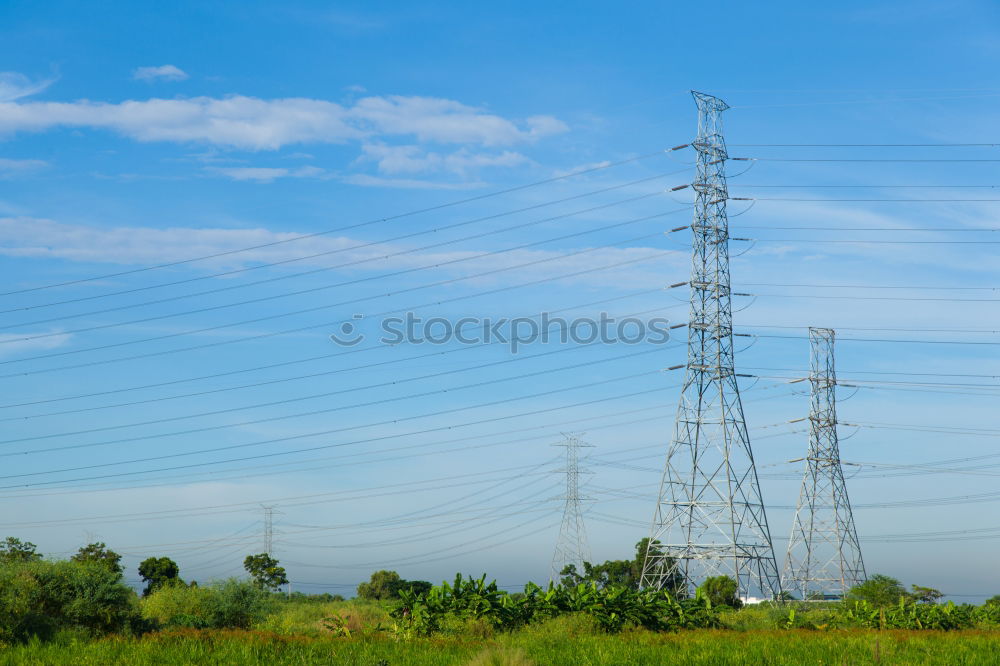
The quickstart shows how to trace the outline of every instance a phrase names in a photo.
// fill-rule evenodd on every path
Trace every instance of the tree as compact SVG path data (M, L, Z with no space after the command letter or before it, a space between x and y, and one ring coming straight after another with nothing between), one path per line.
M244 567L258 587L265 589L276 590L289 582L284 568L280 566L278 561L265 552L257 555L248 555L244 561Z
M122 575L124 570L120 563L121 559L121 555L107 548L105 542L97 542L86 545L80 548L77 553L70 558L72 561L84 563L89 562L101 564L114 573Z
M850 589L846 595L846 599L853 600L866 601L876 606L883 607L898 604L901 598L908 599L909 595L898 579L880 574L875 574L866 581Z
M995 595L984 602L984 605L989 606L1000 606L1000 595Z
M728 606L734 608L740 608L743 604L738 595L738 582L727 575L721 575L707 578L696 590L696 599L709 601L712 606Z
M169 558L165 557L156 558L151 556L139 564L138 571L140 576L147 584L143 592L143 596L147 596L157 589L165 585L179 584L183 582L179 577L179 566Z
M635 557L630 560L608 560L601 564L583 563L584 572L579 572L574 564L566 565L560 573L562 585L595 584L600 588L611 587L623 587L634 590L639 589L647 552L654 557L663 557L660 541L653 541L651 546L649 538L644 538L635 544ZM675 594L682 588L682 580L679 575L674 573L663 587ZM668 571L672 566L672 561L668 558L659 566Z
M936 603L938 599L942 598L944 594L938 590L933 588L920 586L915 584L911 585L912 591L909 596L915 601L925 603Z
M402 579L396 571L379 570L373 573L369 582L361 583L357 589L357 596L362 599L373 600L399 599L399 591L406 589L417 594L423 594L430 590L432 586L428 581L411 581Z
M7 537L4 541L0 543L0 563L30 562L41 560L41 554L37 553L35 544L28 542L23 542L19 539L14 537Z

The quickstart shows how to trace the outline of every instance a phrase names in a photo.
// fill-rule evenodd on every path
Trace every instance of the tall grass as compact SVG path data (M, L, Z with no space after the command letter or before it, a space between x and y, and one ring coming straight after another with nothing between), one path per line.
M665 664L723 665L759 663L779 666L809 664L947 664L951 666L1000 663L1000 633L971 631L946 632L930 631L767 631L744 633L721 630L695 630L669 634L635 630L612 635L603 632L562 634L567 618L562 617L551 628L542 624L525 631L499 635L489 640L448 637L397 641L387 637L370 636L359 639L321 637L289 637L261 631L223 630L175 630L129 639L118 638L75 644L52 643L14 646L0 651L0 664L144 665L149 664L342 664L406 666L493 665L518 666L579 666L619 664L659 666Z

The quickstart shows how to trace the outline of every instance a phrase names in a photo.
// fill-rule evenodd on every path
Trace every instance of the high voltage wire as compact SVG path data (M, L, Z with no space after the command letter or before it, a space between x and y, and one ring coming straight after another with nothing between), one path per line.
M293 418L394 402L507 382L567 370L596 365L649 354L661 350L654 348L616 357L593 360L558 368L547 369L503 378L495 378L469 384L365 402L338 406L299 414L283 415L228 425L214 425L193 432L201 432L231 427L237 427ZM281 404L294 403L306 400L404 383L398 379L387 382L256 404L131 423L6 440L0 440L1 445L72 436L165 423ZM595 345L596 341L587 345L566 347L530 356L520 356L470 367L444 371L406 380L408 381L443 376L471 370L545 357ZM0 453L0 456L21 455L92 446L88 444L37 450ZM137 441L146 437L138 437L119 441ZM172 432L147 437L171 436ZM179 434L188 434L192 431L183 431Z
M489 343L484 342L400 359L395 359L297 376L256 382L251 384L232 387L227 387L171 396L163 396L141 400L45 413L13 417L0 418L0 422L17 421L94 411L153 403L160 403L169 400L200 396L313 378L357 370L389 365L410 360L441 356L462 351L475 350L505 344L496 340ZM530 356L519 356L509 359L419 376L387 381L382 383L305 396L277 401L168 419L175 420L263 406L267 406L379 387L390 386L487 367L545 356L573 349L596 347L597 341ZM633 317L654 312L659 312L677 306L666 306L628 314L623 317ZM159 420L146 423L158 423L163 421Z
M269 301L409 274L425 270L431 270L550 243L635 224L673 213L673 211L628 220L516 246L387 273L304 289L186 311L116 323L97 325L51 333L11 339L4 342L14 342L111 328L218 310ZM370 263L477 238L489 236L601 209L650 198L662 193L660 191L583 210L451 240L357 260L298 274L294 277ZM274 281L290 276L280 276L275 278L225 287L100 310L9 325L0 330L38 325L152 305L223 292Z
M905 332L937 332L960 333L972 333L977 334L982 333L993 334L1000 333L1000 330L988 329L966 329L944 328L933 328L867 327L848 327L840 326L838 330L882 331ZM752 324L745 324L745 328L765 328L788 329L797 329L804 330L808 326L774 325Z
M830 158L772 158L750 157L734 157L729 159L737 161L780 162L811 163L834 162L859 163L989 163L1000 162L1000 159L952 159L926 158L862 158L858 159Z
M988 341L936 340L906 339L862 338L843 337L840 341L847 342L871 342L888 343L911 344L949 344L960 345L991 346L1000 345L1000 342ZM752 335L757 338L780 339L803 339L802 336L781 335L769 334L755 334ZM953 299L960 301L973 299ZM856 297L859 299L866 300L864 297ZM886 300L897 300L886 297ZM937 299L921 299L924 300L939 300ZM951 299L940 299L943 300L953 300Z
M524 478L526 470L553 463L556 459L552 457L543 463L537 463L505 467L479 472L468 472L460 474L360 488L355 488L348 491L336 491L265 499L265 503L280 503L284 506L289 506L296 501L305 499L310 500L324 497L332 501L348 501L356 499L367 499L378 495L370 495L369 491L397 489L479 476L495 475L499 473L516 471L517 473L503 478L509 480ZM238 502L184 509L177 509L92 516L80 516L41 521L4 522L2 526L8 529L33 526L113 520L152 519L159 517L175 518L208 515L216 515L214 511L235 509L243 511L259 506L261 501ZM431 487L432 490L493 482L497 479L486 479L481 481L468 481L458 484ZM412 492L411 488L401 492Z
M836 300L840 299L861 300L883 300L906 301L963 302L1000 302L1000 299L968 298L918 297L896 296L869 296L847 295L809 294L778 294L756 293L752 296L760 297L781 298L803 298L826 299Z
M762 143L730 143L729 147L1000 147L1000 143L938 143L924 144L918 143L904 144L846 143L817 143L813 144L807 143L778 143L774 144Z
M54 402L101 396L131 391L142 390L245 373L252 372L319 360L376 349L384 349L384 344L371 347L365 347L259 366L180 379L109 390L1 405L0 409L30 406ZM550 315L626 299L661 292L662 287L637 291L619 296L548 311ZM432 353L373 363L346 369L364 369L373 367L452 353L459 349L434 351ZM244 385L236 388L247 388L296 379L312 378L317 376L345 371L341 369L330 371ZM177 397L188 397L207 394L216 391L206 391L183 395ZM471 349L485 347L486 343L464 346L460 349ZM517 317L537 320L541 315ZM670 309L677 306L667 306L661 309Z
M876 189L885 188L929 188L946 189L953 188L958 189L977 188L991 189L1000 187L1000 185L982 184L889 184L882 185L862 184L741 184L742 187L753 188L868 188Z
M329 322L234 338L222 341L110 359L3 375L0 378L5 378L81 368L210 348L321 328L328 328L347 321L342 319L334 322ZM371 317L381 316L459 301L596 272L665 257L678 251L668 250L651 255L527 282L461 296L424 303L367 315ZM301 311L179 333L168 334L151 338L60 353L56 353L0 362L0 365L9 364L99 350L127 345L173 338L286 316L330 308L360 301L348 301L343 303L306 309ZM629 239L615 244L590 248L559 256L477 274L420 286L422 288L450 284L464 280L544 262L557 260L610 247L639 239ZM416 289L408 288L397 292L360 299L368 300Z
M885 202L908 203L965 203L988 202L1000 202L1000 199L993 198L987 199L959 199L955 198L943 199L869 198L798 198L776 197L732 197L733 200L796 202Z
M381 449L374 453L386 453L460 442L466 444L461 447L400 456L396 455L388 459L393 461L426 455L434 455L543 440L554 437L559 433L549 433L529 438L519 437L515 439L470 446L468 442L506 435L576 424L594 420L656 410L661 410L660 406L620 411L594 416L574 418L570 420L490 433L486 435L467 436L435 442L414 444ZM273 468L310 463L309 467L299 471L313 471L318 469L314 463L335 460L340 461L361 456L372 455L371 451L352 454L282 463L272 463L222 470L222 472L243 472L247 470L268 469L269 473L252 475L241 473L238 478L242 479L290 473L287 471L276 472ZM93 489L86 486L76 486L84 489L21 493L14 495L0 496L0 499L20 499L26 497L53 496L100 492L117 492L125 490L145 489L162 485L175 485L172 483ZM588 426L589 430L597 430L637 424L668 418L662 414L658 416L596 426ZM349 462L338 462L336 467L384 462L386 458ZM187 473L180 477L191 481L192 473Z
M795 242L823 244L887 244L910 245L947 245L952 244L963 245L967 244L976 245L990 245L1000 243L1000 241L985 240L971 241L929 240L912 241L904 240L858 239L820 239L798 238L755 238L750 240L757 242Z
M447 266L524 249L547 243L638 223L680 212L685 212L686 208L632 219L583 231L506 248L383 274L372 276L275 295L264 296L252 299L180 312L154 316L134 320L97 325L76 329L70 329L58 332L6 338L0 344L7 344L127 326L194 314L216 311L233 307L270 301L282 298L310 293L368 282L426 270L438 269ZM388 294L366 297L342 303L306 309L280 315L276 315L195 331L202 332L247 323L251 323L343 305L357 303L425 288L426 285L404 289ZM545 259L479 274L470 277L477 277L556 260L553 258ZM624 243L658 237L658 232L624 240L617 243L599 247L605 248ZM25 326L62 320L62 317L16 325ZM376 257L355 262L362 263L383 258ZM561 259L578 253L571 253L557 256ZM140 305L158 303L175 298L145 303ZM132 306L123 306L115 309L124 309ZM438 282L427 286L439 286ZM653 195L645 195L640 198L647 198ZM93 313L84 313L79 316L85 316ZM466 277L457 280L470 279ZM161 338L150 338L156 340Z
M609 400L629 398L659 392L666 388L677 388L673 387L660 387L557 407L531 411L520 414L488 418L456 425L443 426L399 435L389 435L361 440L321 445L289 451L284 451L225 460L205 462L170 467L60 480L0 486L0 489L8 489L75 482L109 478L118 478L153 472L195 468L240 461L269 458L378 441L416 434L422 434L471 425L477 425L524 416L601 403ZM92 466L88 468L102 467L168 458L200 454L294 440L340 432L346 429L335 429L301 434L197 451ZM561 392L566 389L524 396L486 403L474 406L386 421L384 424L392 424L404 420L408 420L508 402ZM655 374L660 371L653 371L629 376L595 382L590 385L607 383ZM379 424L368 424L351 428L372 427Z
M971 290L994 291L1000 290L1000 287L988 287L974 286L964 287L950 286L906 285L883 285L861 284L816 284L794 283L761 283L747 282L741 284L748 286L786 287L805 288L830 288L885 289L941 290Z
M436 234L443 231L528 211L628 187L684 172L689 169L681 169L560 199L548 201L517 209L387 238L323 252L272 262L164 283L139 287L53 302L2 310L1 314L55 306L127 294L239 274L354 250L388 243L428 234ZM636 198L512 226L478 235L460 238L375 258L367 261L371 261L446 245L569 217L645 198L645 196ZM177 298L184 298L259 285L354 265L356 261L331 267L324 267L303 272L284 275L248 283L244 283L224 288L184 295ZM152 303L167 302L173 298L126 306L135 307ZM115 311L111 309L97 312Z
M494 197L585 174L603 170L650 158L687 147L687 144L669 149L661 150L614 162L600 165L513 187L446 203L331 229L291 237L275 241L182 260L73 280L0 293L2 296L24 293L106 279L196 262L289 243L345 231L443 209Z
M820 226L768 226L751 225L738 227L742 230L811 230L832 231L893 232L987 232L992 233L1000 231L1000 228L964 228L942 227L842 227Z

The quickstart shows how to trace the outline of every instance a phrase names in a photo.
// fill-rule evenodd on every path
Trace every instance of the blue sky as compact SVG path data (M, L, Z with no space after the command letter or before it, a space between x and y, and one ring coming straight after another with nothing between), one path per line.
M745 405L779 560L797 496L806 436L795 423L809 407L797 383L808 366L807 325L838 329L837 365L848 387L840 389L843 436L851 493L868 568L971 600L1000 592L993 565L998 541L980 533L885 540L882 536L994 527L995 498L966 499L995 489L995 460L944 461L995 454L996 297L997 161L994 146L875 146L871 144L992 144L996 138L998 15L991 3L715 3L712 16L674 3L474 6L442 3L177 3L153 10L126 3L8 3L0 9L0 247L4 319L0 342L4 429L1 530L63 555L96 538L125 553L129 567L148 555L170 555L193 580L238 574L243 556L262 548L262 503L277 507L275 550L300 590L345 592L379 567L429 581L484 570L509 586L546 578L560 516L559 433L586 431L590 538L594 559L625 557L648 525L677 399L678 372L657 371L684 362L683 333L668 345L533 345L514 356L504 345L375 345L380 317L412 310L422 317L639 316L686 320L686 291L658 289L688 278L688 232L662 234L690 221L689 195L663 191L690 181L693 153L662 150L688 142L696 131L692 87L724 97L730 154L758 160L730 163L730 194L759 201L731 203L733 249L735 299L742 371L760 376L746 381ZM347 320L369 337L357 348L339 348L328 338ZM884 503L955 497L931 506L884 507ZM790 159L959 161L780 161ZM779 144L859 144L847 148Z

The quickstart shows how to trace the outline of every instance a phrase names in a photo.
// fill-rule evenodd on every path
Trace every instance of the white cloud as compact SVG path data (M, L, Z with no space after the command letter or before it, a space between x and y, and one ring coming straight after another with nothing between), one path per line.
M0 219L0 255L127 265L144 265L187 259L193 256L217 254L249 246L272 245L198 264L209 269L230 269L263 262L281 261L301 257L304 253L302 243L273 243L291 238L297 234L261 229L112 227L108 228L60 223L52 220L21 217ZM379 271L431 266L447 275L461 276L543 260L530 268L532 278L569 273L652 255L661 250L648 247L601 248L590 252L562 257L572 249L544 250L517 250L478 257L494 248L447 251L408 251L411 246L388 243L368 245L358 238L312 237L308 244L308 260L287 264L291 270L319 266L332 266L364 261L351 267L352 271ZM651 277L667 269L672 278L688 263L687 252L681 251L656 261L623 267L615 272L615 285L631 288L636 284L665 279L662 274L655 280ZM607 285L609 271L569 279L573 281ZM489 283L510 278L500 274L472 280L470 284Z
M6 356L19 353L59 348L68 344L72 336L68 334L52 335L53 331L32 331L30 332L0 334L0 356ZM48 335L48 337L33 339L22 339L27 337L36 336L41 334Z
M32 81L27 77L22 74L15 72L0 72L0 102L9 102L41 92L50 86L56 79L51 79L39 81Z
M113 103L83 101L69 102L0 102L0 133L23 131L43 131L58 127L86 127L112 130L140 141L201 142L219 146L252 150L273 150L294 143L339 143L393 136L411 136L422 142L478 144L484 146L498 146L529 142L568 129L562 121L546 116L534 116L521 125L500 116L447 99L397 96L361 98L350 107L322 100L304 98L264 99L236 95L224 98L154 99Z
M180 81L189 78L188 74L174 65L169 64L160 66L139 67L133 71L133 78L139 80L152 81L156 80L175 81Z
M16 159L0 158L0 179L8 178L14 176L37 171L49 166L46 161L34 159L26 159L20 160Z
M471 170L486 167L511 167L529 163L529 159L520 153L509 151L494 154L476 153L465 148L450 154L446 154L424 151L420 146L412 145L393 146L378 143L364 145L361 161L375 161L380 172L388 174L447 172L463 175Z
M272 182L276 179L283 178L316 178L324 176L327 172L317 167L306 166L295 169L256 167L213 167L205 170L222 175L237 181L253 181L265 183Z

